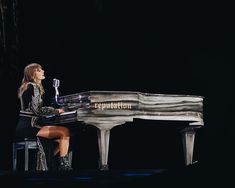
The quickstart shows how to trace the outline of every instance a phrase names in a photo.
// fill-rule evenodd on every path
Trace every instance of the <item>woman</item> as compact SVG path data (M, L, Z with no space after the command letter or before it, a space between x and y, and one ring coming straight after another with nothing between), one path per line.
M68 128L62 126L48 125L43 123L43 118L47 115L58 115L65 111L62 109L56 109L50 106L43 106L42 97L44 93L42 82L45 79L44 72L40 64L33 63L26 66L24 70L24 74L21 85L18 91L18 96L20 100L21 106L21 111L19 120L16 129L16 136L22 138L26 138L37 137L39 148L39 160L36 165L39 166L40 170L48 170L49 162L48 156L46 151L49 151L47 147L50 144L44 144L46 139L46 142L51 143L52 140L58 143L54 151L54 155L59 154L59 165L58 170L65 171L72 170L68 160L68 153L70 141L70 132Z

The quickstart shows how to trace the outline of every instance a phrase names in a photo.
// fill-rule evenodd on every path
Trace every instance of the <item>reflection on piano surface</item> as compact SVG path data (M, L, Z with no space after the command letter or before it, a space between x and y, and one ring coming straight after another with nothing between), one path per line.
M129 122L131 122L136 118L148 120L163 120L186 121L190 123L181 131L185 157L185 164L188 165L192 164L193 156L194 139L196 130L202 126L203 126L203 97L199 96L189 95L154 94L128 91L88 91L69 95L61 96L57 98L57 105L62 106L65 110L65 112L59 116L48 117L47 120L52 123L57 124L79 121L96 127L98 131L98 143L100 155L100 170L108 170L108 156L109 146L110 130L114 127Z

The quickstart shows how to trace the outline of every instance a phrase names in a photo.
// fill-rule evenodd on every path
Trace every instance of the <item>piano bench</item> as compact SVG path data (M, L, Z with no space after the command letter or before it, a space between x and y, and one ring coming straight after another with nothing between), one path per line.
M17 154L19 150L24 150L24 170L27 171L29 170L29 150L37 150L38 148L37 142L36 138L34 139L25 138L24 140L13 142L12 148L13 156L12 160L13 164L13 169L14 171L17 170L17 163L18 159L17 158Z
M37 150L38 148L37 139L35 138L36 139L28 138L23 139L25 140L17 141L13 142L12 148L13 158L12 156L13 171L16 171L17 169L17 163L18 161L17 154L19 150L23 150L24 152L24 171L28 171L29 169L29 159L30 150ZM70 166L72 166L72 157L73 153L71 149L68 153L68 157ZM35 162L37 157L35 154ZM35 170L37 170L36 168L35 166Z

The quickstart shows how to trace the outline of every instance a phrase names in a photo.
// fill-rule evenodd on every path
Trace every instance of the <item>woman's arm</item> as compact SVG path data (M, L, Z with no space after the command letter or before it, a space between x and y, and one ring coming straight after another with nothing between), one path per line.
M32 95L31 96L31 103L30 107L32 112L37 115L40 116L52 115L55 114L55 115L59 114L63 112L63 110L57 109L51 106L43 106L43 102L41 98L41 96L39 92L39 89L35 86L32 84L30 84L28 89L26 90L30 89L29 90L33 91Z

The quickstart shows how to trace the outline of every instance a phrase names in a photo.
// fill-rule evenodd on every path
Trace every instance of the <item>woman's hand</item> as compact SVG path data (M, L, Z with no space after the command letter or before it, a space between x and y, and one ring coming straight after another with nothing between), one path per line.
M62 109L57 109L57 110L59 114L64 113L64 109L60 108Z

